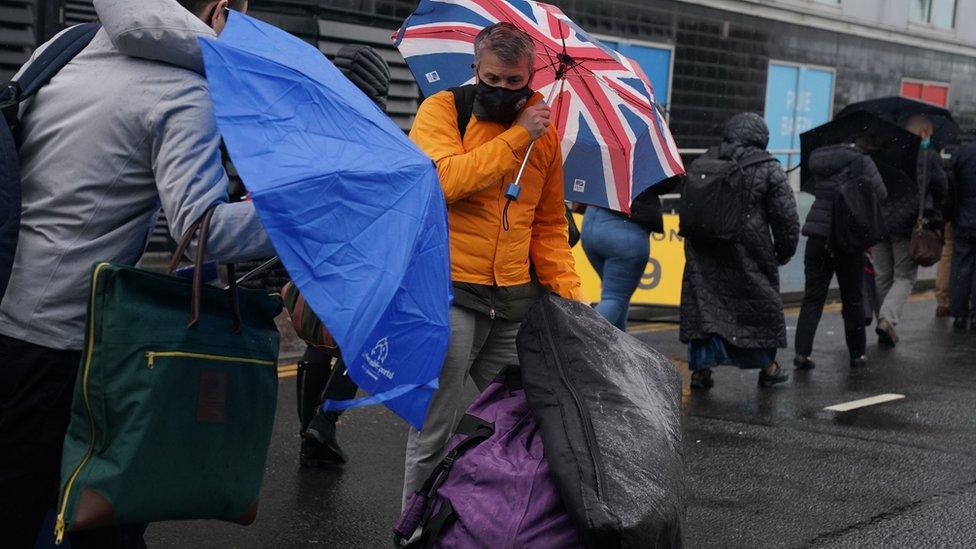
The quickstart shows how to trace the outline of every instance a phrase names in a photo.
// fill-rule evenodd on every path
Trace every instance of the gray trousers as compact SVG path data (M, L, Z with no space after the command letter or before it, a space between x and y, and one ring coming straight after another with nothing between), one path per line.
M419 431L411 427L408 436L406 451L403 501L404 507L410 495L420 489L437 464L442 459L445 448L460 419L471 402L470 392L465 390L469 375L480 393L505 366L517 364L516 337L520 323L498 319L492 320L487 316L455 305L451 310L451 337L439 380L439 388L434 394L428 409L423 429Z
M905 304L917 279L918 271L918 266L909 254L909 239L892 238L881 242L872 248L872 257L876 274L876 281L878 297L882 304L880 310L879 319L887 319L893 326L898 324Z

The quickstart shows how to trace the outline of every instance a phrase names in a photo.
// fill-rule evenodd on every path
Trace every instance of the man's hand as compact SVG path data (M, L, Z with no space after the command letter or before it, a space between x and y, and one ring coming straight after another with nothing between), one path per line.
M551 111L549 106L543 102L540 102L524 108L517 118L516 123L526 129L530 135L533 141L537 139L543 135L551 124Z

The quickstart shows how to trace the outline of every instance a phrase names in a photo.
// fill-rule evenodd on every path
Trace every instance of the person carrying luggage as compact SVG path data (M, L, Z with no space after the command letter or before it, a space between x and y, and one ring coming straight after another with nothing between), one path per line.
M484 28L474 40L476 85L435 93L421 104L409 136L436 163L448 208L451 266L455 297L451 312L451 338L439 381L422 430L411 429L407 440L403 499L418 490L440 460L451 434L468 402L462 400L468 375L482 391L504 366L518 363L515 340L522 318L540 294L532 280L530 265L542 287L571 299L583 298L569 245L564 200L562 156L557 135L550 122L550 109L530 86L536 49L531 37L510 23L499 23ZM521 182L522 190L519 200L507 201L504 188L510 184L532 142L536 142ZM461 132L458 95L473 94L472 117Z
M888 195L875 164L865 152L870 146L866 137L854 143L828 146L812 151L808 166L816 178L815 199L801 233L808 238L804 254L805 290L796 332L794 365L799 369L811 369L816 366L811 357L815 333L820 320L832 277L836 275L840 288L846 339L851 368L866 364L865 313L862 292L865 274L865 251L876 242L878 229L884 228L880 216L880 205ZM875 227L853 227L848 217L866 219L874 214ZM862 202L844 201L851 193L867 193Z
M682 286L680 340L688 345L692 389L707 389L713 386L711 369L722 364L760 370L758 381L760 386L767 387L787 381L788 377L776 361L777 348L786 347L786 329L780 294L778 267L787 263L795 252L799 234L799 225L793 192L780 165L766 150L769 134L765 121L755 113L739 113L725 124L722 142L690 166L682 188L681 231L685 238L686 263ZM721 209L710 208L709 203L723 204Z
M0 530L6 547L32 547L47 513L58 497L61 454L85 332L86 312L92 266L97 261L134 265L140 258L160 207L166 211L170 232L176 241L215 204L206 248L213 259L232 261L275 255L251 202L227 203L228 178L221 162L220 143L198 42L200 36L216 36L226 23L227 9L246 10L247 0L95 0L94 6L102 26L87 45L33 97L20 105L19 150L23 211L11 277L0 308ZM140 545L144 525L69 533L73 547L126 547ZM58 37L39 48L25 68L57 43Z

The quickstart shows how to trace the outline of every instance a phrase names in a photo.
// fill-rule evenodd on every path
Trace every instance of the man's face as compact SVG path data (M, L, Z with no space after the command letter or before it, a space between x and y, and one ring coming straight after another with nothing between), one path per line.
M505 63L490 51L484 51L474 70L478 79L490 86L516 90L526 87L531 82L531 76L528 64L528 60L523 57L515 64Z

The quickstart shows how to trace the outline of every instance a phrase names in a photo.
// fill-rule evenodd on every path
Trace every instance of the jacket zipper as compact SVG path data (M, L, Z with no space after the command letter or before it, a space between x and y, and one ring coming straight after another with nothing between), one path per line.
M492 267L492 276L493 280L492 285L492 292L489 316L491 320L495 320L497 314L495 308L495 293L494 288L497 287L497 279L495 275L495 271L497 260L497 254L500 240L502 236L502 226L501 218L502 214L499 210L499 224L494 245L491 269ZM499 187L499 201L504 197L504 187ZM496 200L496 207L498 203Z
M157 358L186 358L198 360L203 360L225 362L250 364L270 366L275 365L274 361L255 359L243 357L184 352L164 352L150 351L145 353L148 368L152 369Z
M55 545L61 545L65 531L65 523L64 516L72 487L78 475L90 459L93 452L95 440L95 428L93 415L91 410L88 392L88 382L94 344L95 320L94 315L96 294L98 286L98 278L101 272L110 263L101 263L96 266L92 279L91 295L89 305L90 317L88 327L88 333L87 350L83 366L82 381L82 389L83 403L88 417L90 430L90 438L88 446L82 459L67 480L62 498L58 510L55 527Z
M553 338L550 318L545 306L541 307L546 330L546 337L561 380L568 390L575 404L580 418L587 444L587 450L594 469L596 480L596 491L598 499L603 500L604 473L601 462L596 454L596 439L591 420L587 412L586 406L574 387L570 384L557 347Z

